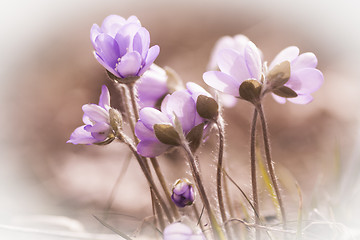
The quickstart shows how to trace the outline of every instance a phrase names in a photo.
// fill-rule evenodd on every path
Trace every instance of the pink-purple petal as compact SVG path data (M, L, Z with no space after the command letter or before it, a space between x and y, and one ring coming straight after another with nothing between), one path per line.
M98 35L99 35L103 32L102 31L100 28L97 24L93 24L93 25L90 31L90 38L94 48L96 48L96 44L95 41Z
M323 75L318 69L312 68L304 68L292 73L291 77L288 82L285 85L291 88L299 94L306 94L311 93L319 89L323 82Z
M100 94L99 102L99 106L100 106L105 109L108 110L110 107L110 94L108 88L107 89L106 85L102 85L101 96Z
M109 15L104 19L101 27L102 31L114 38L116 34L119 30L125 23L126 21L123 17L116 15Z
M141 155L145 157L155 157L160 155L168 150L171 146L167 145L162 143L157 140L142 140L137 146L137 152Z
M246 48L245 46L244 54L246 65L251 76L251 78L253 78L259 80L260 80L261 75L262 71L262 65L261 56L258 49L254 43L250 41L247 44Z
M186 225L182 223L176 222L178 223L173 223L165 228L164 233L163 231L164 239L165 240L188 240L193 233L192 232L191 228Z
M210 72L206 72L203 74L203 78L206 84L221 92L226 93L232 95L236 97L239 97L239 87L241 83L237 82L233 77L221 72L217 71L208 71Z
M307 104L313 101L313 97L309 94L305 95L298 95L298 97L294 98L288 98L287 100L293 103L298 104Z
M272 97L273 97L275 101L281 104L285 104L286 102L286 98L278 96L278 95L272 93Z
M140 121L138 121L135 126L135 133L137 137L141 140L152 139L150 140L155 140L157 139L155 134L154 134L153 130L152 130L148 128Z
M129 52L123 56L116 66L116 69L117 71L122 77L137 76L140 68L142 59L139 53L137 52Z
M106 34L103 33L99 35L98 36L95 41L96 45L95 49L99 57L111 67L115 67L119 54L119 48L117 43L113 38Z
M135 34L133 42L133 50L139 52L143 59L145 59L148 51L149 50L150 40L150 35L148 31L145 28L141 27L138 32Z
M299 50L298 48L294 46L290 46L282 50L274 59L269 66L269 69L271 69L276 65L284 61L287 61L292 62L299 54Z
M98 122L109 122L109 113L103 108L95 104L86 104L82 106L82 109L85 115L86 115L92 120Z
M220 70L225 73L231 75L231 69L233 68L235 61L235 59L239 56L239 52L236 51L232 49L224 49L220 51L219 52L217 56L217 65L218 65Z
M98 122L93 125L87 125L84 127L84 131L85 130L89 132L105 132L109 130L110 129L110 125L104 122Z
M145 126L149 129L153 129L153 125L158 124L171 124L171 123L168 117L163 113L156 109L150 107L146 107L142 109L141 109L139 113L139 115L140 119Z
M155 45L151 47L148 52L144 62L144 66L142 68L139 73L139 77L140 76L147 70L148 70L151 65L155 60L158 56L160 51L160 49L158 45Z
M174 114L177 116L182 126L184 132L186 132L186 133L191 130L194 125L196 110L195 103L190 94L188 93L184 90L180 91L176 91L168 97L166 104L165 112L168 116L170 118L174 120L175 117Z
M318 62L316 57L313 53L309 52L308 52L300 55L291 62L291 70L294 71L301 70L299 69L306 68L316 68Z
M78 144L93 144L97 140L92 137L90 132L89 132L84 129L85 125L84 125L75 129L71 135L69 141L68 139L67 143Z
M105 62L104 61L94 50L94 55L97 61L107 70L113 74L118 77L122 77L119 75L120 74L116 72L112 66L109 66L109 64Z

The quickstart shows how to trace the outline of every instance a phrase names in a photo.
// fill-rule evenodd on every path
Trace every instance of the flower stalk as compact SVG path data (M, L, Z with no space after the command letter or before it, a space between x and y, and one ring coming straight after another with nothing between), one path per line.
M200 176L200 172L199 171L197 162L187 142L186 141L182 141L182 146L186 153L188 157L189 163L193 177L194 177L195 183L202 201L210 219L214 236L215 236L215 239L220 240L224 240L226 239L223 231L216 219L215 215L212 210L204 187Z
M133 143L129 138L129 137L125 135L122 131L118 131L118 138L124 142L130 149L133 153L137 160L149 184L151 189L154 193L165 214L170 222L173 222L173 217L167 207L156 186L150 173L149 169L144 162L144 158L141 157L137 152L136 148Z
M162 187L168 202L173 212L176 221L177 220L180 218L179 212L172 200L171 198L171 194L165 180L164 175L163 175L157 160L157 158L153 157L155 158L150 158L150 160L157 176L160 183Z
M260 118L262 127L264 144L266 159L268 169L271 179L279 204L281 214L282 218L283 224L284 229L286 229L287 221L284 206L280 192L279 185L276 176L274 168L274 162L272 161L270 148L270 144L268 134L266 119L263 110L262 106L260 103L256 105L256 110L258 111Z
M257 108L256 110L255 108L251 125L250 149L251 161L251 176L252 190L253 202L255 219L255 223L257 226L260 222L259 215L259 206L258 201L257 186L256 165L255 145L256 141L256 125L258 114ZM259 229L255 228L255 235L257 240L260 239L260 233Z
M224 125L223 118L219 117L216 125L217 125L219 137L219 150L218 154L217 171L216 183L217 189L218 200L220 212L222 218L222 222L225 223L226 221L226 217L225 206L223 198L222 187L222 181L223 165L224 145Z

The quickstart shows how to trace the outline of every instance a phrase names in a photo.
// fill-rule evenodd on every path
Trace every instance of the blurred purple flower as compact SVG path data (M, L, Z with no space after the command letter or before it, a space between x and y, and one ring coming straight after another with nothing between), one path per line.
M109 110L111 109L110 104L110 97L108 89L105 85L103 85L99 101L99 104L86 104L81 107L84 113L83 117L83 121L85 125L83 125L75 129L67 143L78 144L89 144L98 143L106 140L111 132L110 119Z
M193 186L189 180L185 178L181 179L178 179L175 183L172 189L172 193L171 198L176 205L177 206L181 208L191 205L194 201L195 197L194 189Z
M163 101L161 107L161 111L150 107L146 107L140 110L139 115L140 118L135 127L135 132L140 141L137 147L138 153L146 157L154 157L159 155L170 149L173 146L162 143L158 140L154 132L154 124L168 124L174 126L175 114L180 122L185 135L191 131L196 126L202 123L207 123L207 121L198 115L196 108L196 98L202 93L203 95L212 96L195 83L187 83L188 90L179 90L166 96ZM209 129L208 126L210 124L205 124L205 130Z
M164 240L206 240L205 236L201 233L195 234L191 228L184 224L179 222L177 222L169 225L165 228L163 234Z
M141 108L148 107L159 108L161 100L169 93L169 89L167 83L167 75L165 70L155 64L152 64L149 70L144 73L142 77L138 80L136 84L138 95L138 103Z
M151 65L159 54L159 47L156 45L149 49L150 41L150 37L149 33L141 24L136 16L132 16L127 19L116 15L111 15L107 17L106 16L100 28L97 24L92 25L90 37L95 50L94 54L99 63L105 67L110 72L118 78L123 78L135 76L141 76Z
M274 59L269 66L269 71L275 66L280 63L286 61L290 62L291 73L290 78L287 83L284 84L284 86L288 87L295 91L299 95L294 98L285 98L272 94L276 101L283 104L287 100L294 103L299 104L307 104L313 100L311 93L319 89L323 82L323 74L316 68L317 64L317 58L313 53L309 52L299 55L299 50L296 46L291 46L281 51Z
M218 53L216 58L218 67L219 67L220 71L209 71L204 73L203 76L204 81L210 86L221 92L237 97L240 97L239 92L239 87L243 81L252 79L260 81L262 74L262 66L261 53L254 43L248 41L242 51L238 51L231 49L223 49Z

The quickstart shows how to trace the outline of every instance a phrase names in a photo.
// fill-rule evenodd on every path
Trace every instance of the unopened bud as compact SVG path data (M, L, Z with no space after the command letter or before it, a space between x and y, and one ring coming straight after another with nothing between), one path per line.
M181 208L188 206L193 204L195 197L194 189L193 186L189 180L185 178L181 179L178 179L175 183L172 189L172 194L171 198L175 205Z

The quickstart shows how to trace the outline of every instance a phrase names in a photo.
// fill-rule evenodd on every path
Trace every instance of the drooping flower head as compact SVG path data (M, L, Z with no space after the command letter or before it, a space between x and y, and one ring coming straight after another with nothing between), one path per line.
M194 233L192 229L186 225L182 223L178 222L176 222L167 226L164 230L163 234L164 240L206 240L205 236L201 233Z
M285 98L277 95L273 93L272 95L277 102L285 104L286 100L298 104L307 104L313 100L312 93L319 89L323 82L323 75L316 67L318 62L316 57L313 53L309 52L305 53L299 55L299 50L296 46L291 46L281 51L274 59L269 66L269 72L277 65L287 60L290 64L291 73L289 79L284 85L297 93L297 97L291 98Z
M98 106L97 104L86 104L81 107L84 113L83 117L83 121L85 125L83 125L75 129L67 143L78 144L110 143L114 138L111 123L111 117L114 117L115 110L110 107L110 97L108 88L103 84Z
M107 17L106 16L100 28L97 24L92 25L90 37L95 50L94 54L99 63L105 67L109 72L118 78L123 78L141 76L151 65L159 54L159 47L156 45L150 48L150 34L141 24L137 17L132 16L127 19L116 15L111 15Z
M165 70L155 64L152 64L149 70L145 72L142 76L136 83L137 90L138 96L138 103L141 108L147 107L160 108L161 104L160 104L164 97L169 93L169 89L167 81L168 77Z
M184 135L198 137L203 135L203 129L205 136L210 126L210 125L208 120L200 116L197 110L197 106L196 101L203 96L207 99L211 95L202 88L194 83L187 83L188 90L179 90L166 96L163 101L161 107L161 111L150 107L146 107L140 110L139 115L140 118L135 127L135 132L140 141L137 147L137 151L143 156L148 157L154 157L159 155L170 149L171 147L179 145L178 138L178 134L175 129L175 118L177 118L181 126ZM190 134L194 130L200 131L200 134Z
M171 198L175 205L181 208L185 207L186 206L192 205L195 199L195 195L194 188L190 181L188 179L184 178L182 179L178 179L175 183L172 189L172 193Z

